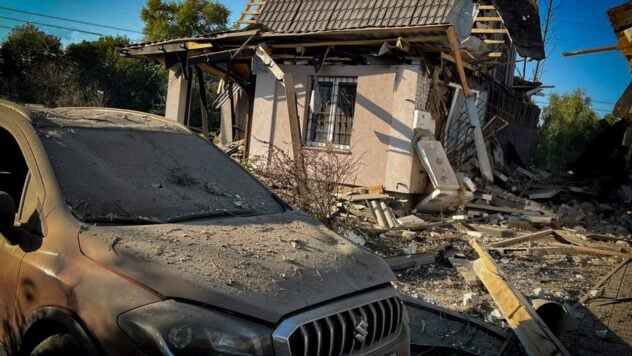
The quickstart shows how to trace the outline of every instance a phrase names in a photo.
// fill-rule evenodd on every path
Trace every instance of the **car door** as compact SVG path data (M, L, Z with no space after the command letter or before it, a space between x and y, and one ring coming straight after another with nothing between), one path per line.
M16 317L16 292L21 262L25 254L24 244L17 243L15 238L0 232L0 343L6 347L15 346L17 328L20 322ZM14 201L17 208L22 209L22 197L24 193L24 188L28 180L29 174L25 158L14 136L7 130L0 126L0 190L10 194Z

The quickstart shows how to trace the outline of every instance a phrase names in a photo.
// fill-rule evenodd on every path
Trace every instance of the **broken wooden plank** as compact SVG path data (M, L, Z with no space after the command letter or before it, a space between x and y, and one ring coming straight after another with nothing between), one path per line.
M474 262L474 271L491 295L494 301L529 355L570 355L569 353L549 328L522 294L513 287L504 273L495 263L486 251L474 240L470 240L470 244L479 255L479 259Z
M486 234L492 236L502 238L508 238L520 236L520 234L516 231L504 228L499 228L485 225L463 224L466 227L472 230L478 231Z
M356 194L348 196L342 197L341 198L341 199L352 202L362 201L369 200L377 200L388 199L390 196L386 194L374 194L368 193L370 194Z
M628 259L632 259L632 253L622 252L586 246L582 246L559 244L553 244L552 247L557 247L578 253L592 254L609 256L620 257Z
M501 253L517 253L521 252L529 256L561 255L586 254L591 254L624 258L628 259L632 259L632 254L623 252L602 249L590 247L572 245L568 244L554 243L549 246L541 247L524 247L492 248L492 249Z
M599 280L589 291L589 293L587 293L573 306L577 308L580 304L584 304L591 299L590 290L597 290L601 288L609 279L623 267L631 261L626 259L613 268L610 272Z
M632 240L622 237L612 235L602 234L592 233L591 233L584 235L588 238L592 240L605 241L613 241L615 242L620 241L624 241L630 244L632 244Z
M429 264L436 262L436 258L437 252L433 251L431 252L421 253L412 255L404 256L399 256L384 258L384 260L389 266L393 271L397 271L416 267Z
M297 165L300 160L301 140L300 128L298 110L297 101L293 78L292 74L286 72L283 80L285 84L285 91L288 110L290 132L292 148L293 158Z
M559 238L568 243L571 244L579 246L587 246L589 243L575 236L571 233L567 231L557 229L559 230L554 230L554 234Z
M483 16L481 17L477 17L476 16L475 21L480 22L502 22L502 18L500 17L487 17Z
M463 91L464 96L468 97L471 93L470 89L465 72L460 50L459 45L459 41L454 29L451 25L446 32L448 39L452 52L453 57L454 57L457 70Z
M367 186L357 187L343 188L339 190L338 194L341 196L348 196L356 194L384 194L384 191L383 186L379 185L375 185L377 186Z
M565 242L575 245L594 249L598 250L618 252L628 253L628 255L630 251L615 245L600 243L596 243L584 240L576 236L572 233L568 231L562 230L555 230L554 232L557 237Z
M545 225L551 225L553 221L553 217L549 216L540 216L524 215L520 217L524 220L534 224Z
M452 249L446 252L446 257L450 263L464 279L466 284L471 287L477 287L481 285L481 282L474 272L472 264L473 261L469 260L464 257L459 257L456 255L460 252L456 249Z
M550 199L554 197L563 191L562 189L557 188L553 188L551 189L534 191L529 193L528 198L531 199L535 200L546 199Z
M474 34L506 34L507 32L507 30L503 28L504 29L498 29L486 28L488 29L480 28L474 28L471 33Z
M553 234L554 230L550 229L534 233L521 236L497 242L489 245L488 247L493 248L512 246L523 242L540 240L548 237Z
M503 207L489 205L473 203L469 203L464 206L467 208L477 209L491 211L500 212L516 215L541 216L539 212L527 210L518 209Z

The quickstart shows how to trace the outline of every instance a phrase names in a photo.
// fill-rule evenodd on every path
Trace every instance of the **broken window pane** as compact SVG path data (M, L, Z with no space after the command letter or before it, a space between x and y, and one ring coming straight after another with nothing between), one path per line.
M315 84L315 91L317 94L314 98L318 100L315 104L311 116L311 134L307 137L313 142L326 143L328 134L329 120L332 104L333 82L319 82Z
M348 146L350 145L356 94L356 83L339 83L338 96L336 111L334 133L334 138L333 143L335 144Z
M315 146L325 146L332 143L336 148L349 148L351 140L351 136L357 86L357 79L349 77L320 77L314 79L315 83L311 102L307 136L307 144Z

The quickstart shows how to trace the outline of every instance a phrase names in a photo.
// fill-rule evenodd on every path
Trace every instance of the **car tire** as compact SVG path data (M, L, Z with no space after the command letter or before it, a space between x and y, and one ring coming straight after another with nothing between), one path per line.
M55 334L45 339L36 346L30 353L31 356L51 356L74 355L81 355L85 354L78 340L72 334Z

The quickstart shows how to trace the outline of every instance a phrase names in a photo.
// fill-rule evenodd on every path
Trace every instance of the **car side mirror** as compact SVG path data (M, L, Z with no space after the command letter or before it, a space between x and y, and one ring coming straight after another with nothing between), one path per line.
M15 204L12 197L6 192L0 191L0 233L4 234L6 238L12 239L14 232L14 226L16 213L16 209Z

